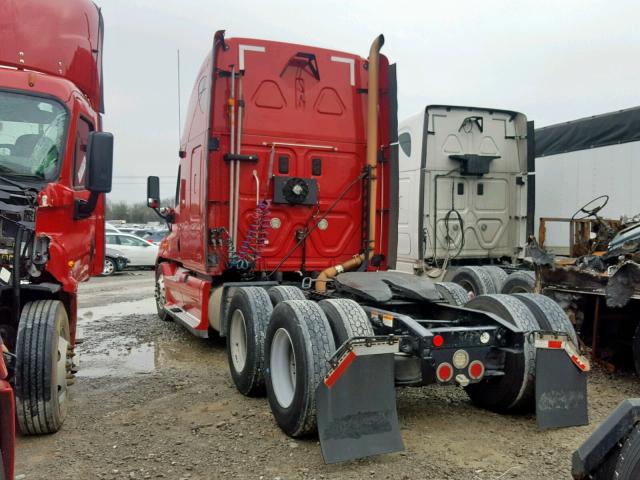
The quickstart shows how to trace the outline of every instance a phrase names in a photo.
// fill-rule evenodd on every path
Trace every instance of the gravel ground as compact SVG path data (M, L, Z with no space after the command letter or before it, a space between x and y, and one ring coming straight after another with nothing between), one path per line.
M244 398L235 390L228 371L223 343L194 338L176 324L159 320L154 313L152 272L142 272L95 279L83 286L80 295L80 336L85 341L78 346L80 369L72 394L71 410L62 430L52 436L19 438L17 453L17 474L26 479L209 479L216 478L287 479L390 478L397 479L569 479L571 454L622 399L640 395L640 383L632 375L610 375L597 369L589 377L590 426L538 432L533 416L501 416L474 407L460 388L410 388L397 390L398 411L406 451L329 467L323 464L317 437L294 441L283 434L275 424L265 398Z

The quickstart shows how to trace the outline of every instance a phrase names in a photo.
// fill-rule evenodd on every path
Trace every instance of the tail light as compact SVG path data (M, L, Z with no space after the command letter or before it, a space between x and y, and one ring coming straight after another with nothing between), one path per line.
M475 360L469 366L468 372L471 379L477 380L483 377L485 372L485 368L483 363L481 361Z
M439 334L433 337L432 342L435 347L441 347L444 343L444 339L441 334L440 336Z
M445 383L450 381L452 379L454 371L452 365L446 362L440 364L437 368L436 373L437 379L441 382Z

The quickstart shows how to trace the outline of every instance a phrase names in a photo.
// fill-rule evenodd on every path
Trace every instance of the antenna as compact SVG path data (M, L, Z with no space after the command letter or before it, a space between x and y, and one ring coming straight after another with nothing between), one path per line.
M177 97L178 105L178 131L179 135L178 140L178 148L180 151L181 145L181 99L180 92L181 94L180 77L180 51L178 48L177 53L177 86L178 92L177 90L178 99Z

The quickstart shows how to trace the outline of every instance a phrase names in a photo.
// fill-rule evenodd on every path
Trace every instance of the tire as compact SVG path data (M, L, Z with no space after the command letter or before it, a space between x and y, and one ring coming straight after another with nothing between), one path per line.
M105 257L103 271L101 275L104 276L110 276L114 274L115 272L119 270L116 263L113 259L109 257Z
M166 295L165 291L164 282L161 272L161 264L158 264L156 268L155 275L155 283L154 294L156 306L157 314L160 319L164 321L171 321L172 319L170 315L167 312L164 307L166 303Z
M348 339L355 337L369 337L375 335L368 316L358 303L349 299L327 299L319 302L318 304L325 314L329 323L336 347L338 347L345 343Z
M503 294L528 293L533 293L535 288L535 273L531 271L517 271L510 274L503 283L499 291Z
M459 284L451 282L436 282L435 285L438 292L448 304L456 306L463 306L470 300L468 292Z
M615 470L613 478L617 480L637 480L640 476L640 426L636 425L629 436L627 437L617 458Z
M501 268L497 266L484 266L480 268L482 268L488 273L494 283L495 293L501 293L501 287L508 277L508 273Z
M530 410L533 405L533 399L535 383L535 345L525 340L522 353L506 353L505 364L505 376L491 377L476 384L465 387L466 392L474 403L479 406L495 412L504 413L521 412ZM465 307L495 314L524 331L531 331L539 329L535 318L523 302L512 296L498 294L477 297L468 302Z
M519 293L513 295L525 304L534 316L541 329L563 332L569 334L571 339L577 348L579 346L578 339L574 327L564 311L554 300L544 295L531 293Z
M20 317L17 340L15 382L16 416L20 433L27 435L35 435L53 433L59 430L65 419L68 407L67 376L70 370L67 364L67 356L70 349L70 333L67 312L62 302L55 300L37 300L25 304Z
M273 308L267 292L263 288L257 287L241 287L236 289L228 309L226 322L227 330L226 340L227 352L227 357L231 375L238 391L246 396L258 396L264 394L264 342L265 334Z
M487 270L482 267L467 266L456 269L451 277L450 281L457 284L461 285L467 292L471 293L475 296L497 293L493 279Z
M280 285L272 287L268 290L268 294L272 304L274 308L279 302L289 300L307 300L304 294L300 288L293 286L284 286Z
M268 400L274 417L281 429L290 436L297 437L314 433L317 429L315 389L329 371L328 361L336 349L329 323L321 307L312 301L293 300L279 303L274 310L270 322L265 342L266 382Z

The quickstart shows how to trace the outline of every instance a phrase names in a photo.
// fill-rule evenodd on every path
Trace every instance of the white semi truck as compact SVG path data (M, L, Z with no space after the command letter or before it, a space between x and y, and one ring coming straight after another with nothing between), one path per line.
M399 124L399 203L397 269L456 282L472 294L499 293L507 280L522 287L513 291L530 291L534 281L532 273L522 269L527 237L533 233L535 188L534 177L533 122L528 122L525 115L513 111L485 108L431 105L418 114L408 118Z

